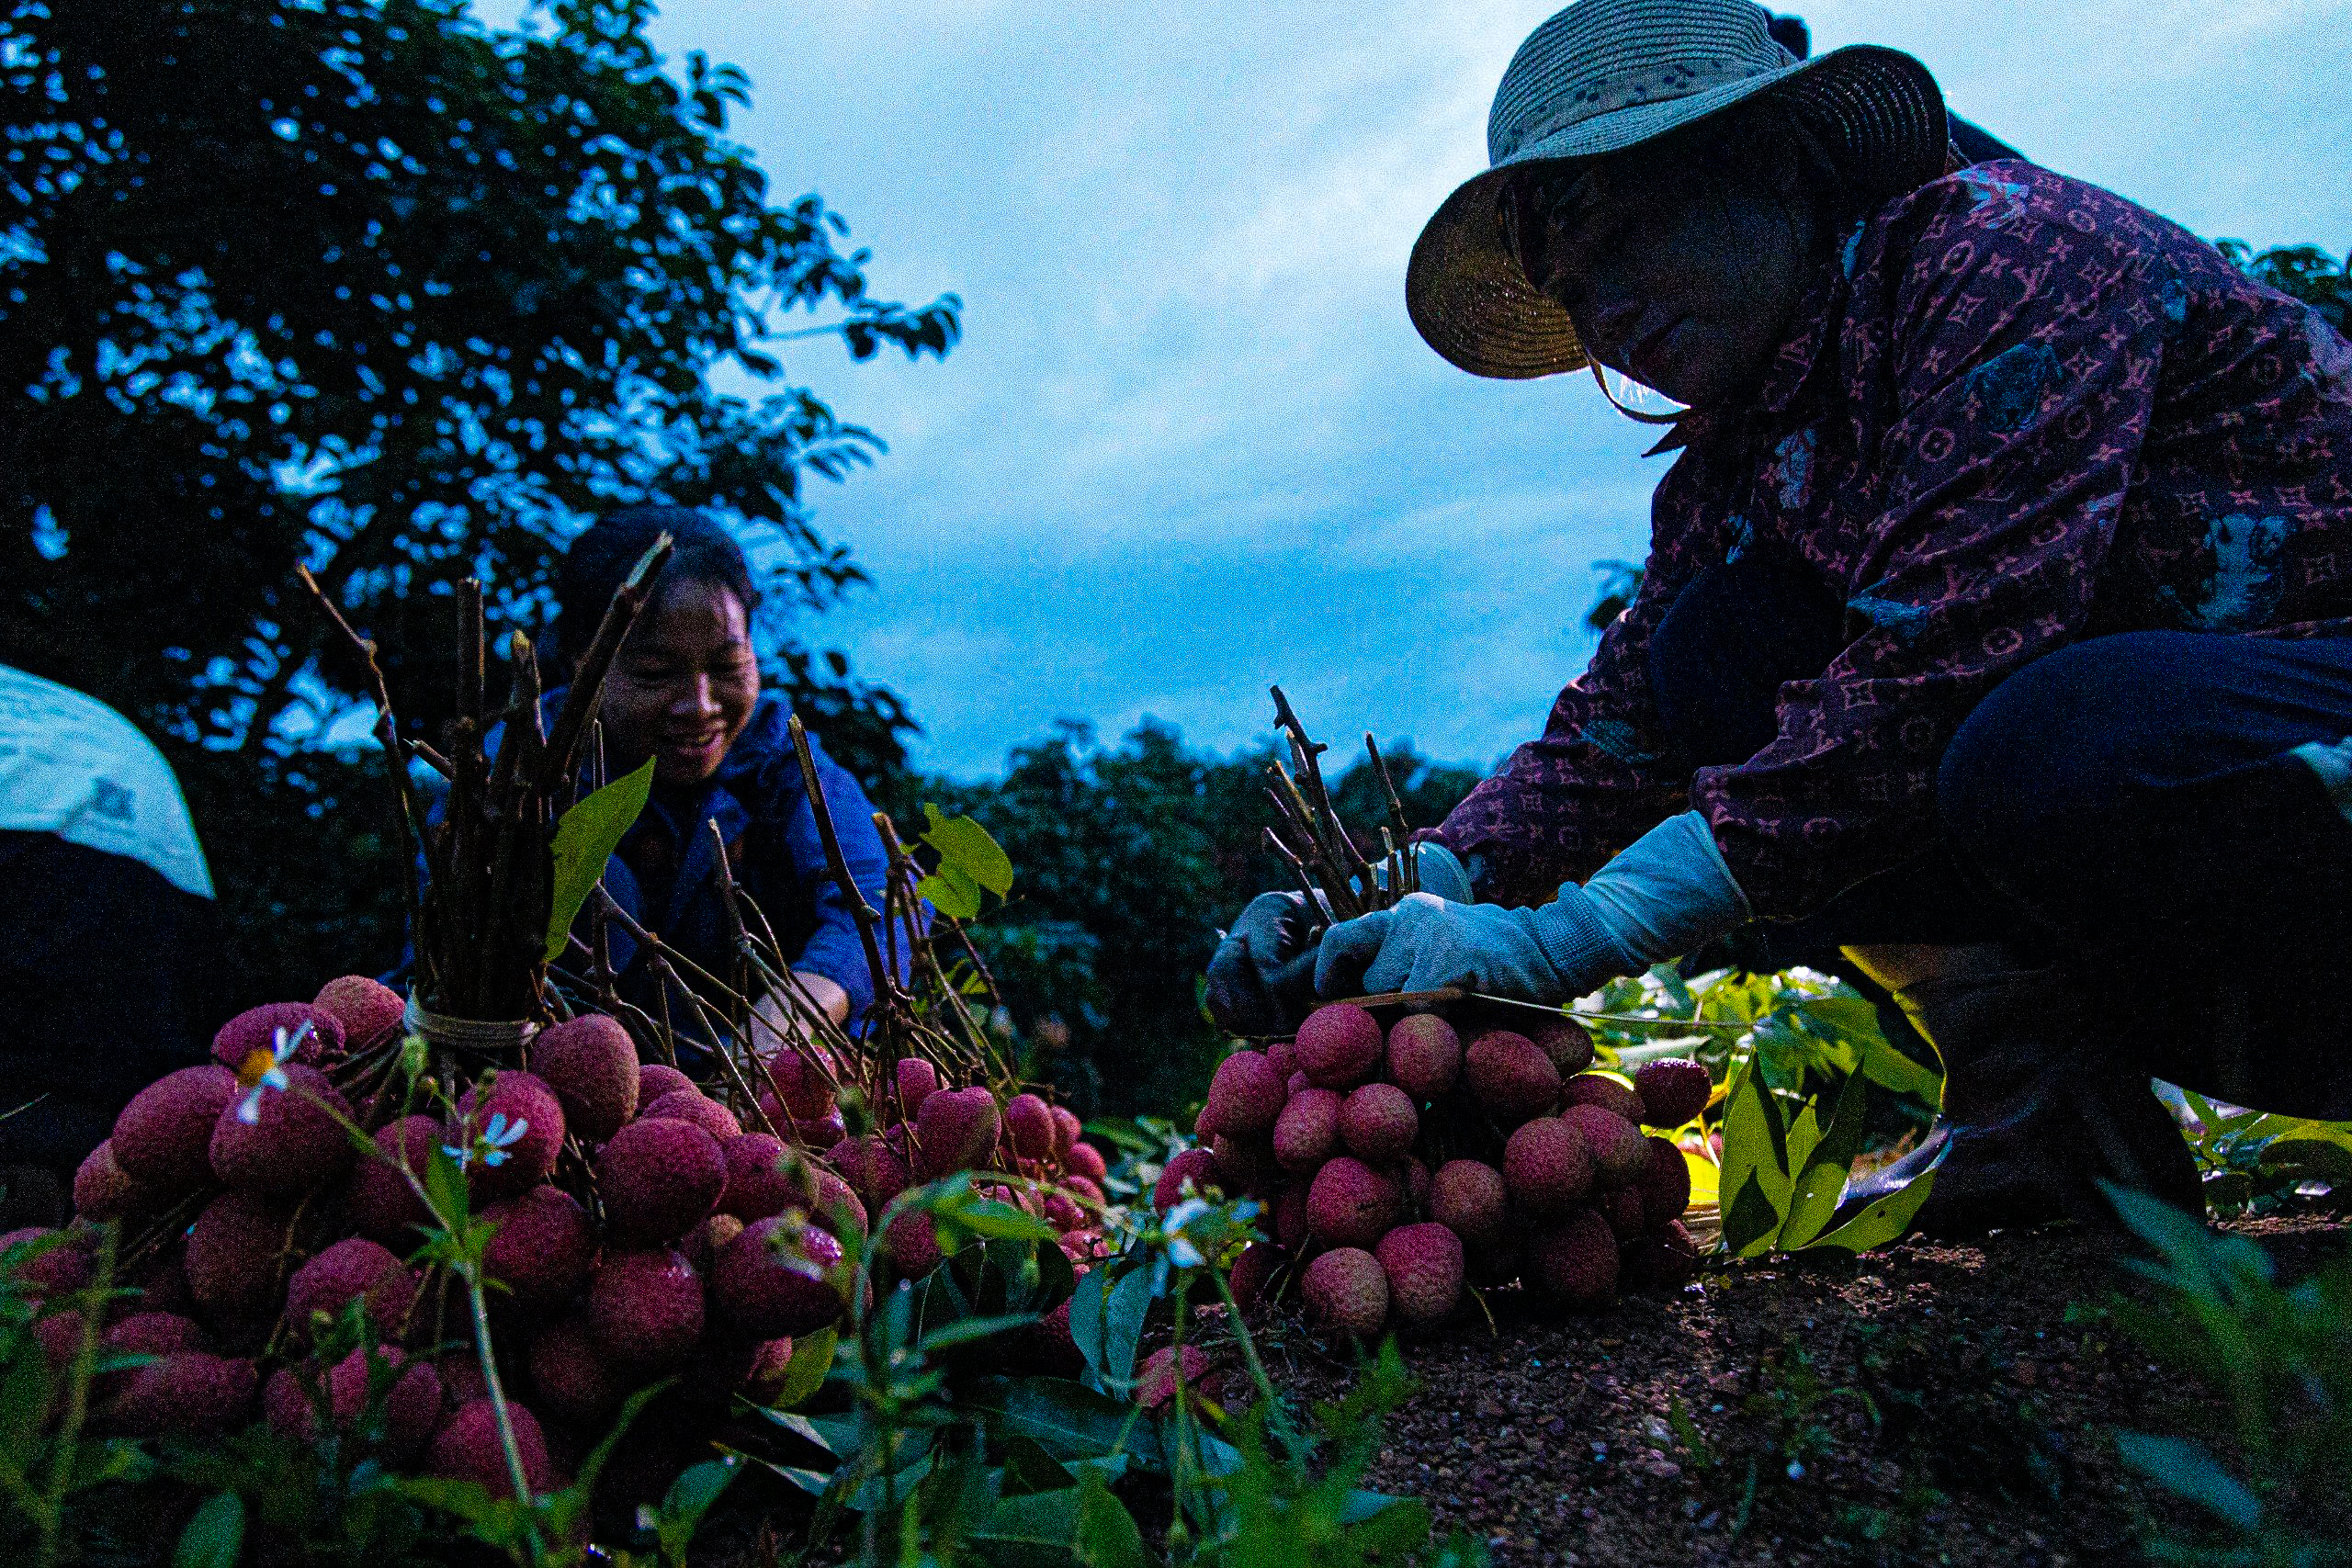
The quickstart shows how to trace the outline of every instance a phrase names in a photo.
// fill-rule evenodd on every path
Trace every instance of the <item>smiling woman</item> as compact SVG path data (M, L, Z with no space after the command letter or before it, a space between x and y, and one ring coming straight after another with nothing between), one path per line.
M604 885L626 910L699 964L723 976L735 966L709 824L716 823L734 874L773 924L800 986L838 1021L855 1019L872 998L872 982L848 903L829 874L815 819L786 734L787 705L763 690L752 617L761 600L741 549L723 527L700 513L680 508L640 507L614 513L571 543L558 581L557 659L568 662L588 646L605 604L644 551L664 532L674 545L651 601L616 656L600 705L607 776L653 763L652 797L607 866ZM810 739L820 784L854 880L879 907L887 859L864 790ZM612 933L624 992L655 989L632 942ZM778 1024L791 1011L770 998L762 1012Z

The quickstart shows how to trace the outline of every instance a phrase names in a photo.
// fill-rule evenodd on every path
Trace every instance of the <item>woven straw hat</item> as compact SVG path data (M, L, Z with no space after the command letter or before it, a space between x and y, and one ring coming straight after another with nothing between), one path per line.
M1767 13L1748 0L1578 0L1545 21L1521 47L1505 73L1488 117L1489 170L1460 186L1430 220L1413 249L1407 279L1408 308L1418 331L1442 355L1465 370L1491 378L1526 378L1583 368L1589 362L1566 311L1530 284L1508 240L1499 209L1511 170L1531 163L1587 158L1632 147L1769 92L1801 113L1843 153L1843 164L1864 188L1894 196L1942 174L1950 131L1939 90L1927 68L1906 53L1871 46L1851 46L1800 62L1769 35Z

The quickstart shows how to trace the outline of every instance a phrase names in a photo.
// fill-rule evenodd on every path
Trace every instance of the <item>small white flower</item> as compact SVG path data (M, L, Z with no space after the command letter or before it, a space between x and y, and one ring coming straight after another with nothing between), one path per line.
M247 1125L257 1124L262 1098L269 1090L283 1092L290 1086L283 1066L295 1055L312 1032L312 1021L306 1020L290 1032L282 1027L275 1029L273 1048L254 1048L238 1067L239 1083L248 1090L237 1111L237 1121Z
M510 1123L503 1112L492 1112L483 1131L472 1144L464 1147L444 1145L444 1152L456 1161L460 1170L467 1168L478 1149L485 1168L494 1168L509 1158L507 1149L526 1134L529 1125L527 1118L516 1118Z
M1200 1251L1182 1233L1187 1224L1210 1212L1210 1205L1204 1200L1193 1198L1182 1201L1170 1208L1162 1221L1162 1231L1167 1239L1168 1257L1179 1268L1196 1268L1204 1265L1205 1259Z

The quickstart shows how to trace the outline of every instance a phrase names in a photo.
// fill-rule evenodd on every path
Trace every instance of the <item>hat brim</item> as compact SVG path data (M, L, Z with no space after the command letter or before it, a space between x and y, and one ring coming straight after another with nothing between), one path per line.
M1527 164L1587 159L1629 149L1770 92L1782 97L1840 143L1848 167L1861 186L1891 197L1937 178L1944 170L1950 130L1939 89L1924 64L1899 51L1858 44L1683 97L1630 107L1572 124L1529 145L1457 188L1428 222L1413 248L1407 276L1408 312L1426 342L1458 367L1489 378L1528 378L1582 369L1589 362L1566 311L1531 284L1507 243L1497 208L1504 184Z

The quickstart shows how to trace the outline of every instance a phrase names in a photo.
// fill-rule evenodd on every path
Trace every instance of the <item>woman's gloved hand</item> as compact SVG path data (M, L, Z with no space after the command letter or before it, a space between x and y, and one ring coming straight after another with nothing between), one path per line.
M1395 906L1331 928L1319 945L1315 989L1325 998L1458 986L1492 995L1551 1003L1570 1001L1613 977L1639 971L1713 941L1753 916L1700 814L1687 811L1661 824L1611 861L1582 886L1564 884L1554 902L1534 909L1453 902L1427 891L1408 896Z
M1410 894L1392 907L1336 926L1325 935L1317 956L1316 990L1325 998L1458 987L1489 995L1546 1003L1568 1000L1641 965L1584 910L1572 913L1562 906L1589 900L1580 888L1567 886L1559 901L1539 909L1452 902L1427 892Z
M1306 896L1298 892L1269 892L1250 901L1217 948L1207 968L1205 1005L1219 1026L1239 1036L1276 1035L1290 1032L1315 1005L1316 946L1308 938L1320 915L1307 908Z

